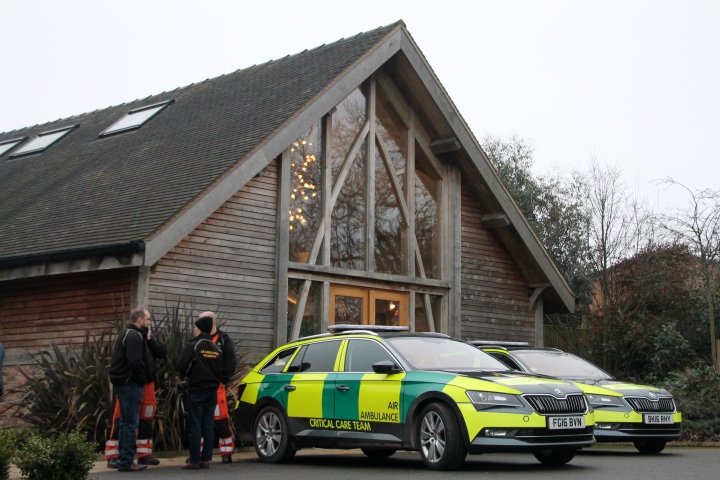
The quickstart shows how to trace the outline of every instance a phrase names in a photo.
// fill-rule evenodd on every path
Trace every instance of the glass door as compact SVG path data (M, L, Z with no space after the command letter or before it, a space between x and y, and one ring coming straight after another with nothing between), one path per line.
M331 290L329 324L377 325L396 326L408 326L408 293L332 285Z

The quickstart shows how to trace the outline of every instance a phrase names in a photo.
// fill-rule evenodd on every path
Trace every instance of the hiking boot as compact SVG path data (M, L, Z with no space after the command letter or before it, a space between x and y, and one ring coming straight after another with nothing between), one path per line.
M180 468L190 470L196 470L201 468L200 464L187 463L187 464Z
M232 463L232 456L230 455L226 455L222 456L222 462L223 464L227 464Z
M110 458L107 463L107 467L109 468L116 469L118 468L118 458Z
M147 465L159 465L160 462L159 459L155 458L151 456L146 456L138 458L138 464Z
M210 467L210 465L208 461L201 461L199 465L200 468L203 469L209 469Z

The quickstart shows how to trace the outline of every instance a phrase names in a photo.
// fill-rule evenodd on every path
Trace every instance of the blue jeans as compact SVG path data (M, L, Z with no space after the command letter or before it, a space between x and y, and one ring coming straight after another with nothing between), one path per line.
M115 390L119 401L121 413L118 437L119 448L118 467L130 467L133 463L136 447L136 433L139 423L139 409L142 401L144 386L131 383L119 386Z
M192 393L188 394L186 398L186 409L188 413L188 444L190 456L189 464L197 464L201 461L210 461L212 457L214 437L214 414L217 401L217 390ZM201 438L204 439L201 455Z

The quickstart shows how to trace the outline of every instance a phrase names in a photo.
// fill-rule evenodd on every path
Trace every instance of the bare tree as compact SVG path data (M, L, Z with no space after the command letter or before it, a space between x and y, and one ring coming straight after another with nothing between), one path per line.
M644 213L645 209L641 207L632 191L622 180L622 169L616 165L602 164L593 156L588 172L574 172L576 183L584 185L585 202L590 220L589 234L590 258L598 288L594 292L595 303L599 308L602 345L602 363L604 368L612 369L609 354L612 347L613 317L616 313L613 302L615 289L614 266L638 251L646 239L645 232L649 224Z
M718 365L718 355L716 341L714 300L720 286L718 279L718 260L720 256L720 191L707 189L701 190L693 190L681 183L670 178L656 182L665 185L669 188L680 188L685 190L689 196L686 207L676 208L671 213L660 216L660 226L678 241L687 244L698 260L697 265L705 298L709 324L709 331L713 364Z

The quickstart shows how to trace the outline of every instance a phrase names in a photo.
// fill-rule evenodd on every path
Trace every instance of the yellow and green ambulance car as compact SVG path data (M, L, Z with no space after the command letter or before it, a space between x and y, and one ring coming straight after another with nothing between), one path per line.
M671 394L663 389L619 381L603 370L591 363L575 355L551 348L529 348L525 346L500 345L496 342L488 341L473 341L472 344L480 347L484 351L514 369L535 374L546 375L574 382L586 395L595 414L594 436L597 442L632 442L640 453L654 454L659 453L665 448L666 442L680 437L682 417L676 406Z
M469 344L440 334L403 332L407 327L336 326L333 333L301 339L276 349L255 367L240 383L236 416L238 437L253 443L261 461L271 463L289 461L298 449L309 447L332 448L360 448L370 458L386 458L400 450L417 450L427 468L441 470L460 468L467 454L489 452L529 452L544 464L560 465L571 461L577 450L593 445L593 415L581 390L571 383L512 371L502 363Z

